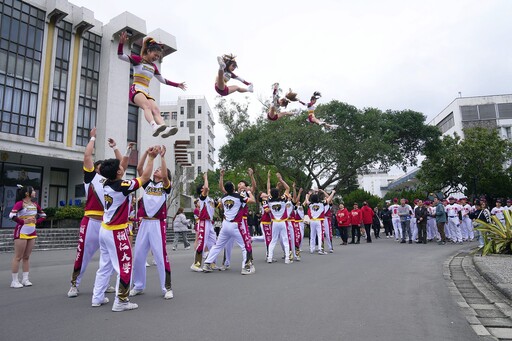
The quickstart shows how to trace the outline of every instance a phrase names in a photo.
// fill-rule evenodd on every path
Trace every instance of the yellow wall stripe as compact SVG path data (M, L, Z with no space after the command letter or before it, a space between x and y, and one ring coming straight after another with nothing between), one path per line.
M68 110L67 133L67 138L66 143L67 147L72 147L73 137L73 131L75 124L75 111L77 95L77 86L80 79L78 76L79 63L80 51L81 38L81 34L76 33L74 39L72 71L71 69L70 93Z
M45 142L46 138L46 133L48 110L48 101L50 97L50 85L51 67L53 59L54 34L55 30L55 24L51 19L48 25L48 30L45 61L42 91L42 102L41 107L39 137L39 142Z

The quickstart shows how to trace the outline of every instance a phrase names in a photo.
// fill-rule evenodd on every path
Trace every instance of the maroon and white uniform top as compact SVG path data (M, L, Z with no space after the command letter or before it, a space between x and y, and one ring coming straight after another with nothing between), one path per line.
M503 220L505 219L503 211L504 211L504 207L494 207L491 211L491 215L495 215L499 220Z
M398 213L398 209L400 205L396 204L394 204L389 206L389 209L391 212L392 219L396 219L396 220L400 219L400 217Z
M288 217L288 213L287 200L285 196L284 195L276 198L269 196L268 205L269 205L270 213L272 220L272 221L277 222L285 221ZM290 202L290 211L293 207L293 204L292 206Z
M42 210L38 204L34 202L26 203L22 200L15 203L9 215L9 218L17 223L17 224L14 230L14 239L32 239L37 237L36 232L36 224L39 224L46 219L46 214ZM29 223L25 224L24 220L32 217L37 218L35 223Z
M199 214L198 219L201 220L206 220L213 221L214 214L215 208L215 203L213 199L208 196L204 196L200 195L199 200Z
M221 200L223 206L225 219L229 222L236 222L240 223L242 220L242 216L241 211L245 203L247 203L248 199L244 197L237 193L227 194L222 197Z
M309 205L308 212L308 216L309 216L311 220L323 220L325 216L325 210L323 201L318 203L310 203Z
M469 215L473 210L471 206L472 205L466 204L465 205L461 205L462 207L462 218L468 217L469 219Z
M149 82L153 76L159 81L164 84L176 87L178 87L179 83L172 82L164 78L160 73L155 63L148 63L144 61L140 55L133 54L129 56L123 53L123 44L120 43L118 46L118 58L131 64L133 68L133 77L141 77ZM145 84L139 83L135 83L140 85L147 86Z
M459 212L463 211L462 210L462 206L458 204L454 203L455 204L448 204L445 208L448 218L454 218L459 217Z
M84 186L86 194L86 201L84 211L84 216L103 216L104 210L104 184L106 180L104 177L99 174L94 169L86 169L84 166Z
M112 230L118 230L126 228L130 209L130 199L129 194L141 187L141 181L139 177L131 180L115 180L113 181L107 180L104 185L104 201L105 205L102 225L105 229Z
M155 182L151 180L142 186L144 189L144 191L138 213L138 217L143 218L153 218L161 220L165 220L167 215L167 208L166 204L168 195L171 189L170 183L167 189L163 184L163 182Z

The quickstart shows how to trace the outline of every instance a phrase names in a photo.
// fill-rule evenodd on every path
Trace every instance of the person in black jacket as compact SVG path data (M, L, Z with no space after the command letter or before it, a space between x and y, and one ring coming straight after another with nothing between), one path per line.
M418 200L416 209L415 210L415 215L417 223L418 229L418 241L415 243L422 244L420 243L427 244L427 237L426 228L428 215L428 211L427 207L423 205L423 201L422 200Z
M393 232L392 217L392 213L389 209L389 202L386 202L386 204L382 211L381 210L380 216L384 226L384 230L386 235L386 239L392 237Z

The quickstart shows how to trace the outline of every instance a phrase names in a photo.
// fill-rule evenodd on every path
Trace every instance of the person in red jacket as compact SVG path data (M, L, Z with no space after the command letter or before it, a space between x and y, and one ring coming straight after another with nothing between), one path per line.
M354 203L353 208L350 212L350 220L352 228L351 233L352 231L352 239L350 243L351 244L359 244L360 242L361 234L360 227L362 223L362 215L357 203ZM356 235L357 237L357 243L355 240Z
M362 219L366 233L366 237L367 243L371 243L372 241L370 232L371 230L371 226L373 222L373 218L374 214L373 210L368 204L366 201L363 201L363 206L360 211L361 211Z
M343 204L340 204L338 210L336 214L337 228L339 232L342 239L342 243L339 245L347 245L348 237L348 231L351 225L351 216L348 211L344 206Z

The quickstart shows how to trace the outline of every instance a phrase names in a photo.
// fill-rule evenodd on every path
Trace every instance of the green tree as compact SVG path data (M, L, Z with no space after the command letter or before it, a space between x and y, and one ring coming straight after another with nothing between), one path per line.
M421 183L421 188L430 191L441 191L446 195L456 192L462 192L468 195L478 195L483 194L493 197L504 197L509 196L512 190L510 159L510 154L512 150L512 145L509 140L504 140L498 135L497 131L484 128L478 127L464 129L464 140L457 135L453 137L445 136L442 140L438 149L433 149L426 153L426 157L417 176Z
M399 200L403 198L408 199L409 203L413 203L415 199L417 199L426 200L430 194L423 190L419 189L415 189L413 190L391 191L387 192L383 199L385 201L384 202L388 200L392 201L395 197Z
M361 189L357 189L345 195L344 195L342 200L346 207L350 210L355 202L361 207L364 201L368 202L369 206L373 208L381 204L381 198Z
M354 188L355 179L359 173L374 167L388 168L393 165L404 167L417 163L417 157L429 143L434 143L439 137L438 128L425 125L425 117L420 113L408 110L404 111L389 111L383 112L374 108L367 108L360 110L353 106L337 101L332 101L327 104L319 106L315 112L318 117L340 126L337 130L325 131L318 125L306 123L306 113L273 121L261 119L233 135L220 151L221 164L226 168L269 166L274 166L286 177L294 179L299 187L308 188L312 186L323 188L334 185L338 192L348 192Z
M229 100L223 97L220 97L214 108L215 108L219 115L220 122L223 124L227 132L227 138L230 139L234 136L238 135L242 131L250 126L249 113L248 115L249 102L246 96L246 101L242 104L235 101L231 99Z

